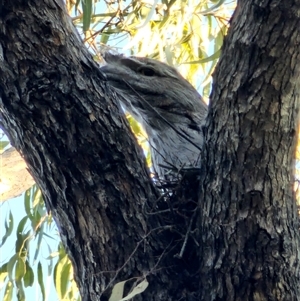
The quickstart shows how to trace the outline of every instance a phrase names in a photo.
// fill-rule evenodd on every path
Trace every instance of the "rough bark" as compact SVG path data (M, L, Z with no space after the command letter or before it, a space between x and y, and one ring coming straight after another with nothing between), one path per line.
M215 79L206 135L207 142L203 158L198 223L199 242L194 244L195 236L189 240L182 259L175 257L182 244L178 244L169 224L159 215L147 215L144 210L145 204L156 204L158 193L150 179L140 150L136 145L115 98L88 52L75 34L72 25L59 1L18 0L12 1L4 0L1 5L0 32L1 55L0 74L0 108L1 120L12 143L23 155L33 176L43 192L48 209L52 212L74 265L76 278L83 300L106 300L112 283L131 278L135 281L146 275L151 286L142 294L143 300L297 300L299 293L299 263L296 213L292 191L292 162L294 153L296 120L298 105L297 77L299 69L299 1L239 1ZM198 259L192 256L198 251Z
M223 48L223 53L214 76L214 82L209 115L207 122L207 137L203 159L207 163L205 172L206 176L202 181L202 193L199 204L203 218L199 224L201 231L201 239L200 300L299 300L299 248L298 221L295 201L292 188L299 104L300 30L300 1L240 1L232 19L230 29Z
M61 237L74 265L76 278L83 300L105 300L109 294L109 290L115 282L132 279L131 283L147 276L150 285L145 294L148 300L156 300L158 292L162 299L166 300L173 283L168 275L168 269L157 270L158 263L164 262L164 266L171 266L164 258L173 236L162 228L158 217L143 215L145 203L151 204L156 202L158 194L149 176L141 150L137 145L126 121L113 94L104 81L98 67L75 32L73 26L60 1L1 1L0 34L1 53L0 76L0 95L1 121L12 144L25 158L30 172L43 192L48 210L52 213L60 231Z

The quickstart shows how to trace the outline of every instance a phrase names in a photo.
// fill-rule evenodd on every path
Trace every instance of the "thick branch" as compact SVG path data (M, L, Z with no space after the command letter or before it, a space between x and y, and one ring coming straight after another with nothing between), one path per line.
M143 206L146 201L151 203L155 202L158 194L149 177L141 151L137 146L112 92L106 84L97 66L75 32L70 20L59 1L27 1L2 1L0 25L0 45L2 52L0 68L0 116L11 142L24 157L30 171L43 193L48 208L52 213L59 227L61 236L75 266L76 276L83 300L98 300L109 283L145 275L156 265L165 248L172 238L164 237L166 232L161 231L159 236L157 230L161 225L155 216L149 219L143 215ZM166 277L162 283L158 274L154 280L162 295L166 295L170 284L166 285ZM156 290L149 290L148 300L156 298Z
M300 39L300 0L295 1L239 1L215 76L210 110L207 123L207 138L203 160L207 162L206 179L202 181L203 192L199 203L204 217L199 226L202 228L202 261L200 295L202 300L207 300L207 295L214 289L214 296L209 300L299 300L299 249L298 220L292 188L299 103Z

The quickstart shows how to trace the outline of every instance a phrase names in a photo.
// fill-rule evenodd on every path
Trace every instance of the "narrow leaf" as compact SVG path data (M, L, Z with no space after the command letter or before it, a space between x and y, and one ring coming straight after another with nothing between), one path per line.
M16 262L19 257L19 255L18 254L14 254L10 259L7 264L7 270L10 281L11 281L15 280L13 278L13 273L14 267Z
M86 32L90 28L92 12L93 8L93 4L92 0L82 0L83 19L83 31Z
M1 248L3 246L7 239L11 234L14 226L14 221L13 216L11 212L12 211L10 211L8 219L5 220L5 232L4 237L3 235L0 245Z
M70 279L71 264L72 263L68 262L64 265L62 272L61 276L60 274L61 280L61 293L64 298L67 292L68 288L68 287L70 283L69 279Z
M40 250L41 244L43 238L44 232L44 224L43 222L40 228L40 230L38 234L37 244L34 256L33 262L35 262L36 261Z
M32 286L34 282L34 274L33 270L29 264L29 263L30 262L26 261L26 272L23 279L24 281L24 285L25 287Z
M0 271L0 292L2 288L3 287L8 275L7 268L7 263L5 263L5 264L1 266Z
M19 257L16 262L15 275L15 280L18 281L22 279L20 278L23 278L26 272L26 266L24 260L20 257Z
M29 219L30 218L31 220L32 216L31 207L31 202L33 190L31 187L30 189L26 190L25 194L24 195L24 203L25 211Z
M5 290L3 301L10 301L12 300L13 292L13 287L12 282L8 282L6 287Z
M54 282L58 296L61 301L64 297L66 291L65 288L66 283L65 282L66 280L62 278L63 272L64 269L68 259L67 255L65 254L57 263L55 266L54 271L53 278L54 276Z
M40 262L39 261L37 269L38 277L38 283L40 287L42 294L42 300L45 301L45 289L43 279L43 275L42 266Z
M16 281L15 284L16 282L17 292L17 297L18 301L25 301L25 294L23 285L22 281Z

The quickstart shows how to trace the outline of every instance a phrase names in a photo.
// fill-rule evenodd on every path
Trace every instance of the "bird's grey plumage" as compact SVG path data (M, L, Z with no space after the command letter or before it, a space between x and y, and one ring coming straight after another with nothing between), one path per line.
M153 168L159 177L163 177L167 170L163 166L174 166L178 168L185 166L195 166L199 160L200 151L203 143L203 138L201 128L207 113L207 107L202 98L192 85L182 77L176 69L156 60L139 57L128 57L107 53L103 56L107 64L100 69L106 76L110 85L114 88L123 106L135 119L141 123L148 136L150 146Z

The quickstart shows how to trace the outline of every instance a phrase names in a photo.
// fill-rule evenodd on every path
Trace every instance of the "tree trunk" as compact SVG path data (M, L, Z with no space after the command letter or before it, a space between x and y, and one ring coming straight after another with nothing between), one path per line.
M75 275L83 300L107 300L113 284L130 278L129 286L147 276L149 287L138 299L156 300L298 300L299 292L298 278L299 268L297 221L294 196L292 192L294 155L299 91L296 84L299 73L299 29L300 1L253 1L239 2L216 75L206 132L207 143L203 155L199 209L196 219L200 231L189 231L187 247L182 248L186 221L169 214L148 214L149 207L162 209L166 202L157 202L159 194L148 174L141 151L137 145L122 114L114 94L107 85L103 76L78 37L59 0L31 1L16 0L12 1L4 0L1 5L0 40L2 51L0 69L0 107L1 121L12 143L24 157L32 175L43 192L48 210L52 212L75 269ZM189 206L190 192L196 197L196 189L186 189L185 199Z
M199 254L201 263L200 274L200 300L299 300L299 229L295 198L293 192L296 138L299 106L300 29L300 1L240 1L231 22L231 26L225 42L219 64L214 76L214 82L207 125L207 133L203 161L206 162L199 205L202 217L198 224L201 230L201 247Z

